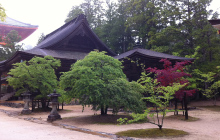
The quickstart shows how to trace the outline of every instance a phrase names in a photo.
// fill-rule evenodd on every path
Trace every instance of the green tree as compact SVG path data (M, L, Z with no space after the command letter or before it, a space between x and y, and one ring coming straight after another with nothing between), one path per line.
M120 1L120 3L116 3L109 1L108 0L106 4L107 6L105 12L105 21L102 25L98 27L94 30L95 32L99 37L109 48L115 52L115 53L120 54L129 50L134 46L134 40L132 36L132 32L130 27L126 27L125 23L129 15L126 12L126 4L124 1Z
M16 51L23 50L22 45L18 45L17 43L21 40L21 36L19 36L18 32L14 30L11 30L4 39L4 41L6 44L7 45L2 45L2 49L1 49L2 51L1 52L3 53L0 58L0 59L4 60L10 58Z
M46 56L43 58L39 57L35 57L31 59L31 60L13 64L14 66L9 72L8 74L12 76L7 79L7 80L10 86L11 86L15 89L17 94L23 93L25 92L29 92L34 95L35 94L37 94L36 99L40 99L42 102L42 107L45 108L46 104L45 100L47 99L47 95L53 92L53 90L57 88L58 84L57 78L54 69L57 69L61 65L59 60L54 59L52 56Z
M80 6L73 6L69 13L68 14L66 19L65 22L66 23L77 17L78 15L83 13L83 12Z
M180 85L180 83L173 83L173 85L167 86L162 86L157 80L150 77L148 76L151 74L145 74L147 73L143 72L141 77L138 81L142 84L145 91L148 95L147 97L143 97L142 99L146 100L152 103L154 107L153 110L155 110L154 112L150 113L148 112L150 112L147 108L143 114L138 114L132 113L131 116L135 119L131 120L128 120L127 123L131 123L135 122L146 119L149 123L157 125L160 128L158 129L162 129L165 116L166 116L167 112L170 112L174 110L168 110L170 99L171 101L174 97L174 94L179 90L187 84ZM121 117L118 121L121 123L125 123L127 119L127 118L122 119Z
M218 65L220 48L219 50L220 37L216 35L216 31L211 25L208 21L208 17L214 12L212 10L208 10L208 7L212 1L208 0L179 0L169 3L170 8L166 11L166 15L170 15L169 21L171 21L167 27L163 29L155 35L152 39L150 43L152 44L154 50L166 53L173 54L185 57L185 56L189 56L193 55L196 51L198 52L196 57L199 58L195 62L193 67L199 69L204 72L212 71ZM219 14L214 14L212 18L217 18ZM198 45L201 48L197 49ZM171 17L175 18L172 20L171 19ZM174 10L168 10L172 8Z
M105 55L105 52L99 52L93 51L88 54L83 60L79 60L73 64L70 71L64 72L60 79L61 88L66 90L66 94L71 96L73 98L77 98L81 103L83 107L87 105L92 105L94 110L98 110L101 109L101 115L107 114L107 108L113 108L113 113L117 113L120 107L124 107L124 109L129 109L136 112L140 112L142 108L142 102L140 102L141 94L140 87L141 85L134 82L128 82L125 75L122 70L122 63L116 59L110 56Z
M5 19L7 15L6 15L4 7L0 4L0 19L1 21L5 21Z
M213 99L213 104L216 105L216 100L219 93L220 84L219 75L219 74L212 72L204 73L197 69L193 70L193 71L196 76L197 76L196 80L200 82L198 83L197 83L200 87L199 89L205 97L210 98L208 99Z
M64 21L67 22L73 19L78 16L78 15L84 13L82 14L86 15L88 22L91 28L94 29L101 25L103 20L104 15L103 12L103 0L85 0L78 6L73 6L71 10L68 14L67 19Z
M38 40L37 45L43 41L46 36L45 37L44 33L41 33L41 34Z
M127 6L126 11L130 16L127 18L126 25L132 29L133 35L145 48L150 49L151 49L152 45L150 44L151 40L155 35L156 33L167 26L168 25L164 24L164 20L165 16L163 16L163 7L166 7L166 1L156 0L127 0Z

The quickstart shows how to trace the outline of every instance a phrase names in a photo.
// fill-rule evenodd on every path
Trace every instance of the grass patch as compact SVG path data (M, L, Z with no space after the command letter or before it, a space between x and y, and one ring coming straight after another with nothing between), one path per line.
M168 116L165 118L171 119L175 119L185 121L191 122L199 120L199 118L188 116L188 120L185 120L185 116L183 115L170 115L172 116Z
M220 106L216 106L212 105L214 106L202 106L199 108L204 108L209 110L212 111L220 112Z
M163 128L161 131L159 128L154 128L150 129L142 129L132 130L124 131L116 133L116 135L123 136L133 137L140 138L149 138L166 137L178 137L188 135L188 133L184 131L180 130L170 129Z

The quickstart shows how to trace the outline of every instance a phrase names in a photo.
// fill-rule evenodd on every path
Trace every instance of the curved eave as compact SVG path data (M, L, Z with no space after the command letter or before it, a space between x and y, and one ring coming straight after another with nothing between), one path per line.
M208 20L213 27L219 30L220 30L220 19L216 19L212 20Z
M138 55L139 56L152 59L158 59L159 60L163 59L167 59L171 61L191 61L192 62L196 59L188 58L170 58L155 56L145 55L139 52L136 52L132 54L128 57L137 56Z
M12 57L6 60L0 62L0 71L4 71L6 68L8 63L9 66L10 64L9 63L17 57L20 51L17 51Z
M24 54L30 57L31 59L34 55L35 57L35 55L27 53L26 53L23 51L16 51L14 55L8 59L4 61L0 62L0 71L4 71L4 70L9 68L7 67L9 67L14 63L16 63L20 61L21 58L22 60L22 55Z
M0 24L1 27L2 25L5 29L5 27L8 28L6 27L11 28L16 28L29 29L36 29L34 30L38 29L38 26L22 26L10 25Z
M115 58L121 60L125 59L126 57L130 58L135 56L139 56L143 58L158 59L158 60L162 59L166 59L174 61L190 61L192 62L196 59L192 58L188 58L175 56L167 54L156 52L150 50L140 49L134 49L114 57ZM142 53L145 51L150 51L147 53L151 53L153 54L152 55ZM156 54L154 55L153 55L154 52Z
M35 56L42 57L46 56L48 55L39 54L31 53L23 51L17 51L12 57L6 60L0 62L0 71L4 71L14 63L20 62L20 59L24 58L22 57L25 56L27 58L31 59L32 58ZM53 56L55 59L66 60L70 61L74 61L74 62L78 60L76 59L67 58L61 57L63 58L59 57Z
M215 25L220 24L220 19L214 19L212 20L207 20L209 21L211 25Z

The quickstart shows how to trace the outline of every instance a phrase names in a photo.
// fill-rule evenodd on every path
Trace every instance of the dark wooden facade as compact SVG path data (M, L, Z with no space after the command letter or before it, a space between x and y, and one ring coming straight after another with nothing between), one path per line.
M144 67L144 69L151 67L153 68L155 67L159 69L163 69L163 63L159 62L162 59L166 59L170 60L174 65L177 61L192 61L195 59L175 56L167 54L157 52L149 50L144 49L139 47L134 47L134 49L119 55L114 57L115 58L121 60L123 60L124 72L126 75L129 81L137 81L140 77ZM143 66L140 65L143 64Z

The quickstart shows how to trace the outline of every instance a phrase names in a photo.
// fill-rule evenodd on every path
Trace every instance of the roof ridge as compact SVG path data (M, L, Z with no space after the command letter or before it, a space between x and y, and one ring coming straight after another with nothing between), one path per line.
M68 22L63 25L57 29L53 31L45 36L44 40L50 36L54 34L58 31L61 30L73 22L77 22L80 20L78 18L82 15L84 14L80 14L80 15ZM84 17L85 19L85 16Z

